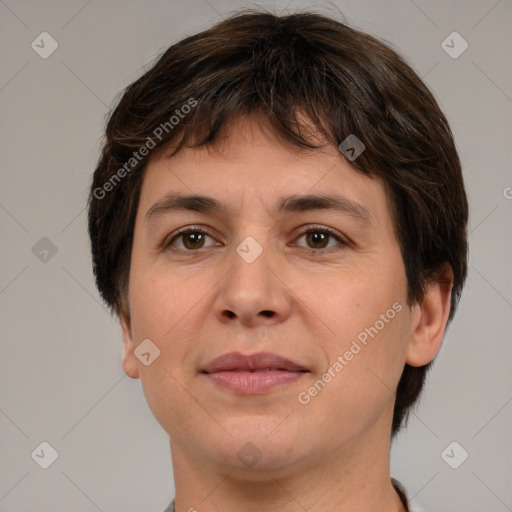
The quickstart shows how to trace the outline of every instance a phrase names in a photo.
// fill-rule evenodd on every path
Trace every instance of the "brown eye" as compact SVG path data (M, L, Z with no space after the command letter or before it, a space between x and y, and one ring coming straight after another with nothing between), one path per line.
M188 229L180 232L173 237L167 242L163 244L166 249L172 247L173 249L185 251L193 251L208 247L205 245L207 237L213 240L213 238L202 230L194 229ZM209 244L214 246L215 244Z
M204 240L205 236L204 233L196 232L185 233L180 235L184 246L188 249L196 249L201 248L204 244Z
M312 231L305 234L307 243L313 246L312 248L317 249L325 248L329 240L330 235L322 232Z
M325 249L328 250L332 248L336 249L336 246L342 248L348 245L339 235L327 228L310 228L303 231L303 233L297 240L304 238L306 243L306 246L299 244L298 245L312 251L321 251ZM334 241L334 245L330 243Z

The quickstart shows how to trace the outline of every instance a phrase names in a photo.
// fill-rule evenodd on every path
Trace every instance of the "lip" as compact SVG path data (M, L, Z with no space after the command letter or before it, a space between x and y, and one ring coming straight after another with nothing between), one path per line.
M264 352L248 355L244 355L237 351L219 356L208 363L201 371L209 380L218 386L245 395L266 393L280 386L294 382L310 371L291 360L273 353Z

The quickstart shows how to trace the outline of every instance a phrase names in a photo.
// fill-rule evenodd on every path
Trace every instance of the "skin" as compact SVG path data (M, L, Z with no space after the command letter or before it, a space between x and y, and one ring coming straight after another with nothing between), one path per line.
M273 511L348 512L399 511L404 509L390 481L390 432L396 388L405 363L418 367L432 361L441 345L449 312L452 274L448 266L441 282L430 285L423 301L411 307L406 304L407 280L383 182L356 171L334 146L304 152L281 141L259 117L236 120L216 148L184 149L171 159L156 155L146 168L136 220L127 301L130 308L121 315L125 374L140 379L147 402L159 424L169 433L175 483L177 511ZM199 370L215 356L234 351L250 354L266 350L294 360L309 370L298 380L261 395L240 395L212 384ZM318 210L277 215L273 209L283 195L328 194L336 191L370 211L371 225L343 212ZM404 306L306 406L298 401L298 394L309 389L365 329L373 325L395 302ZM215 214L191 211L169 212L145 220L146 211L170 192L210 195L226 205L226 212ZM159 348L161 355L146 367L134 354L134 349L146 338ZM248 263L234 250L249 235L264 249L254 262ZM297 231L301 226L310 226L313 232L329 227L350 243L342 244L332 237L322 243ZM186 236L169 237L186 225L209 231L202 245ZM250 468L236 456L245 444L252 442L261 458ZM164 240L173 244L161 248Z

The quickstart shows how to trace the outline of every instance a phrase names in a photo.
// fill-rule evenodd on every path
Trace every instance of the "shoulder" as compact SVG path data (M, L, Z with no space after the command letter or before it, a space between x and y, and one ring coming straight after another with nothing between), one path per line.
M163 512L175 512L174 505L174 498L171 503L168 506Z

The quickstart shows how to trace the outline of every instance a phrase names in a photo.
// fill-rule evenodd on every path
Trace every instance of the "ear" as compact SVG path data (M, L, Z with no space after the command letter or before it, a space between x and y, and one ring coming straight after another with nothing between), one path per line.
M139 377L138 361L134 354L135 345L132 338L131 331L131 322L129 317L123 311L120 315L120 321L122 330L123 350L123 369L126 375L134 379L140 378Z
M429 284L425 292L423 300L412 307L411 334L406 355L406 364L415 367L426 365L433 360L441 347L450 311L451 301L451 294L453 283L453 270L449 264L445 263L439 276L436 281Z

